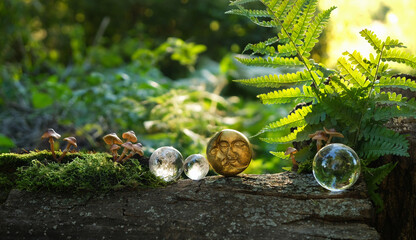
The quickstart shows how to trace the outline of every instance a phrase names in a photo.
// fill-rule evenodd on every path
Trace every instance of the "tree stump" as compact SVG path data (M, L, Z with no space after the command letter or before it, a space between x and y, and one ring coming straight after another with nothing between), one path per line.
M337 193L331 193L318 185L311 174L298 174L286 172L278 174L252 175L242 175L231 177L212 176L199 181L181 180L164 188L114 192L100 196L57 194L44 192L32 193L16 190L12 190L7 200L0 208L0 234L3 239L181 239L354 239L380 239L379 233L370 224L373 218L373 207L366 194L365 184L361 180L349 190Z

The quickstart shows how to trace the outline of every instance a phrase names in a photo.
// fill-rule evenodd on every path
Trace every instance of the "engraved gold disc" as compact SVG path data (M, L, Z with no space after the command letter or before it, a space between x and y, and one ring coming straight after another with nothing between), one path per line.
M212 137L208 143L207 152L207 158L210 164L215 171L219 174L226 176L233 176L238 174L245 170L249 166L252 156L252 150L249 141L246 136L239 132L234 130L229 129L225 129L217 133Z

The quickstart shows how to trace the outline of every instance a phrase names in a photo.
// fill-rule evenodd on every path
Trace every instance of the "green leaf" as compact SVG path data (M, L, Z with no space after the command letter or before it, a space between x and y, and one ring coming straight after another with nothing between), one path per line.
M351 82L354 86L358 85L358 86L363 88L367 87L370 83L365 77L363 74L362 75L358 69L353 70L351 65L344 57L340 57L338 60L338 66L341 70L341 73L347 81Z
M236 57L237 60L241 63L248 66L252 66L269 67L275 68L285 66L303 66L303 64L297 57L289 58L281 57L277 57L271 58L273 57L264 58L260 57L252 58L248 58Z
M381 53L383 49L383 44L382 42L376 35L373 31L367 29L363 29L365 30L360 31L361 36L365 38L376 51L377 53Z
M392 50L383 51L382 58L383 61L390 61L394 62L403 63L413 68L416 68L416 57L409 53L396 49L390 49Z
M403 78L397 77L384 77L384 76L379 79L379 81L373 86L381 88L395 88L408 89L412 91L416 91L416 82L410 79L406 79L406 77L401 77Z
M285 89L268 93L266 94L261 94L256 97L260 98L264 105L265 104L272 104L293 103L308 102L313 101L316 99L310 87L306 86L303 87L303 92L298 88L293 88Z
M44 108L49 106L53 104L54 100L53 99L49 94L40 92L37 90L33 90L32 93L32 103L35 108Z
M358 51L354 51L352 54L348 52L344 52L343 55L347 55L349 57L348 59L360 72L365 74L368 78L374 79L374 75L372 75L370 65L364 62L364 61L361 55Z
M312 80L310 74L306 70L302 72L292 73L290 73L277 75L277 74L248 79L233 80L237 82L247 85L257 87L265 87L278 88L282 86L304 85L308 85Z

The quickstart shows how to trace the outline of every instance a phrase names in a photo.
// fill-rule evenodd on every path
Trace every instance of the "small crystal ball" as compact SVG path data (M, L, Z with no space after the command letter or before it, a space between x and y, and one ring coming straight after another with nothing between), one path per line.
M161 177L165 182L173 181L179 178L183 170L183 157L179 151L172 147L162 147L155 150L152 154L149 160L149 167L151 172L156 176Z
M184 171L187 177L193 180L199 180L205 177L207 174L209 170L209 164L207 160L203 155L199 154L193 154L186 158L184 165Z
M323 187L331 191L342 191L352 186L358 179L361 169L360 160L354 150L343 144L336 144L331 144L324 147L315 155L313 162L313 174L317 182Z

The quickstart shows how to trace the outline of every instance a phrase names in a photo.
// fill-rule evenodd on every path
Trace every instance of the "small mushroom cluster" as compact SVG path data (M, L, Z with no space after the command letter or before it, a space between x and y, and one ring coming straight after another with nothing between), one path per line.
M318 151L322 148L323 142L321 141L325 141L326 142L325 146L330 144L333 137L337 137L344 138L343 134L342 134L338 132L334 129L329 129L329 130L324 127L323 130L316 131L315 133L309 135L309 136L312 140L316 140L317 142L316 147L317 145L317 151Z
M62 154L58 159L56 156L54 149L54 139L58 139L62 136L60 134L56 133L54 129L50 128L40 137L43 139L47 138L50 144L51 152L54 159L59 163L61 163L62 160L67 153L70 149L70 148L72 145L75 149L77 146L77 141L75 137L69 137L62 139L68 143L62 153Z
M141 156L145 155L144 154L142 148L143 147L141 143L134 143L137 142L137 138L134 132L135 131L127 131L122 134L122 138L127 140L123 144L123 141L118 137L116 133L107 134L103 138L106 144L110 145L110 151L113 157L113 161L123 163L125 162L136 154L138 154ZM118 150L122 147L124 148L121 155L119 157L118 154Z
M317 147L317 151L318 151L322 148L323 142L321 141L325 141L326 142L325 146L330 144L333 137L339 137L344 138L343 134L342 134L338 132L337 133L335 129L329 129L329 130L324 127L323 130L316 131L315 133L309 135L310 138L317 141L316 145ZM291 160L293 165L292 167L292 171L297 171L298 167L298 163L296 162L295 157L294 155L298 152L296 148L290 147L289 146L285 152L285 155L290 155Z

